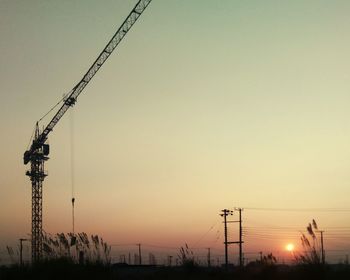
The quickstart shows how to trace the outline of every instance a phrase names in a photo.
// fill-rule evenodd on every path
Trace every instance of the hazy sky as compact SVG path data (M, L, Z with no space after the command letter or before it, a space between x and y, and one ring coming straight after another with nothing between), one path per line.
M222 248L222 228L219 210L232 207L313 208L347 208L350 201L350 109L350 53L350 1L291 1L269 0L262 1L202 0L154 0L120 45L80 96L72 114L68 112L50 135L51 158L46 165L49 175L44 183L44 229L51 233L71 231L71 143L70 124L74 121L74 168L77 230L100 234L111 243L197 244ZM64 1L20 1L0 0L0 128L1 132L0 221L0 244L13 243L31 231L31 185L22 159L35 123L66 93L78 82L125 18L137 1ZM261 212L247 209L244 213L245 226L288 226L302 229L313 217L324 227L350 227L349 212ZM252 241L245 244L246 248L283 248L288 236L284 240ZM210 227L219 222L217 228L200 240ZM219 241L215 241L217 230L221 230ZM45 118L41 124L46 125L50 118ZM350 242L342 245L350 249Z

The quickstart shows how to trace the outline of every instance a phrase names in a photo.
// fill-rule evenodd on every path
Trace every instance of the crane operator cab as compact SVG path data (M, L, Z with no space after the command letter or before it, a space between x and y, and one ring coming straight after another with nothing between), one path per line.
M49 144L42 144L41 147L37 148L32 148L24 153L24 158L23 156L24 162L24 164L26 164L32 160L35 159L39 159L46 160L48 159L47 155L48 156L50 151Z

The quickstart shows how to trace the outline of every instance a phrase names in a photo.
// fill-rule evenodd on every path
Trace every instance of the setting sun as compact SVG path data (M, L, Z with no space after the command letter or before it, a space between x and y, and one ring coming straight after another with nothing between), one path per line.
M286 250L290 252L294 250L294 244L290 243L286 245Z

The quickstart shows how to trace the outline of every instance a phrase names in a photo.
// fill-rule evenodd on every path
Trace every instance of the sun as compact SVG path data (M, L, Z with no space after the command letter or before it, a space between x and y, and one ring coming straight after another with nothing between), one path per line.
M286 248L287 251L292 252L293 251L295 247L294 248L294 244L290 243L288 243L285 248Z

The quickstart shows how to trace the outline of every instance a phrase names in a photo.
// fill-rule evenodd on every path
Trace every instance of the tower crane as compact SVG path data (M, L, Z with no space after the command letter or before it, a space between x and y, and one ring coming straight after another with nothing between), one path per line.
M44 164L49 158L49 146L46 142L50 133L66 112L71 107L76 103L77 99L80 94L105 62L146 8L152 0L139 0L114 35L82 78L73 88L61 101L63 103L51 120L41 131L37 121L34 135L29 149L24 154L23 158L25 166L30 162L30 170L26 171L26 175L30 177L32 188L32 224L31 233L32 255L32 261L35 262L41 259L42 255L42 201L43 197L42 192L43 182L47 174L44 169Z

